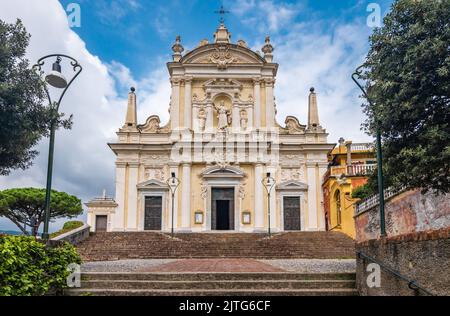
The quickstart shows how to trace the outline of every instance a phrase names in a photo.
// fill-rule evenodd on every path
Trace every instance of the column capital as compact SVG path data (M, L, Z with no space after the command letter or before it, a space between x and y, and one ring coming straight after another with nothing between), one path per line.
M169 79L171 80L170 81L173 86L179 86L181 84L182 80L182 78L177 77L173 77Z
M259 85L261 83L262 79L261 77L253 77L252 79L254 84L257 85Z
M186 85L187 84L191 84L193 80L193 76L184 76L183 79Z
M271 78L266 78L265 80L264 78L264 82L266 86L267 87L273 87L276 81L275 79Z

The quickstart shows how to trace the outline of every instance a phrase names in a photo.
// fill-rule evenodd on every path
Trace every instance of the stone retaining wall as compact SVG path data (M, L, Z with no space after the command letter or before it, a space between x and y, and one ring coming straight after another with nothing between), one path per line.
M450 295L450 227L445 229L423 232L418 232L391 237L371 240L357 243L356 249L384 264L409 279L414 280L421 286L435 295ZM366 272L367 266L371 263L368 259L357 258L357 287L360 294L365 296L390 295L424 295L424 293L419 292L409 289L408 283L397 278L391 274L381 269L381 286L378 288L369 288L367 284L367 278L371 272Z
M386 201L385 210L386 231L388 236L395 236L412 233L440 229L450 227L450 194L437 196L430 192L423 194L418 190L408 190L400 193L391 197ZM380 222L378 205L374 205L373 207L364 211L360 212L355 215L356 234L356 241L360 242L380 238Z

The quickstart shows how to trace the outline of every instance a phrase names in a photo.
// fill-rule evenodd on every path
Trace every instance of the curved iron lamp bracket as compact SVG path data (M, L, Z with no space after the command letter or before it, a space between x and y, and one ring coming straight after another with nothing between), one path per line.
M56 105L56 112L58 112L60 104L69 87L70 87L73 82L79 75L83 69L81 65L79 64L77 60L70 56L63 54L50 54L39 59L37 63L32 67L38 74L41 78L44 73L42 67L47 59L54 57L56 57L58 61L62 61L62 57L69 59L72 67L75 74L64 89L60 96ZM46 83L44 87L49 101L50 106L54 106Z

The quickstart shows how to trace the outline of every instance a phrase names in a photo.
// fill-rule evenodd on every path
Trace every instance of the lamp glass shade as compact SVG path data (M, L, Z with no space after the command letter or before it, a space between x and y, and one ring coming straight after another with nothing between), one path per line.
M60 72L53 70L45 77L46 82L52 86L56 88L62 89L67 87L67 81L66 79Z

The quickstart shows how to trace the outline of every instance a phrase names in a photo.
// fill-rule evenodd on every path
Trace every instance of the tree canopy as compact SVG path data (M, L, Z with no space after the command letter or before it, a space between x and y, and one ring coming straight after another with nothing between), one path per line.
M363 105L367 118L363 126L367 133L374 136L378 127L382 133L383 147L383 160L386 182L393 185L420 188L426 191L430 189L443 193L450 192L450 1L429 1L397 0L392 4L392 9L386 16L382 27L376 29L370 38L370 48L366 61L363 75L372 105L367 102Z
M51 111L45 98L44 83L40 78L31 68L29 62L25 57L30 37L20 19L14 24L9 24L0 20L0 175L8 175L13 169L26 169L32 164L32 160L39 153L33 148L42 137L48 135L51 121ZM58 126L70 127L70 120L62 121L62 114L55 118Z
M11 189L0 191L0 215L9 219L14 223L26 234L28 233L24 226L35 227L39 227L45 219L45 200L46 190L35 188L19 188L17 189ZM70 217L75 217L82 214L83 210L81 200L76 197L63 192L52 190L51 194L50 213L50 219Z

